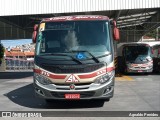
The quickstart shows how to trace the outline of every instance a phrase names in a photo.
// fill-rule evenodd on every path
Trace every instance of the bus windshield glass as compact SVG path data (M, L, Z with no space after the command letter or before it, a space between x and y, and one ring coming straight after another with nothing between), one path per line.
M146 60L147 56L151 55L150 54L149 50L149 46L139 45L141 46L125 46L124 49L124 53L126 61L134 62L138 61L136 62L140 61L141 61L141 62Z
M110 38L108 21L69 21L65 22L51 22L41 23L39 28L39 32L38 33L37 38L36 55L43 55L51 53L58 53L71 54L73 53L69 51L87 51L97 57L100 56L110 53L111 53L111 40Z

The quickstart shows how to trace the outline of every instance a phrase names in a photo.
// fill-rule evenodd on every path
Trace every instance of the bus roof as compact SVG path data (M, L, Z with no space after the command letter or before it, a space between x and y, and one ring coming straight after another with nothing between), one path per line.
M121 43L117 44L117 54L118 56L122 56L122 51L125 46L133 46L142 45L146 45L152 47L155 45L160 45L160 41L156 41L152 42L129 42Z
M55 22L60 21L58 22L63 21L85 21L89 20L87 21L92 20L108 20L110 19L106 16L96 15L77 15L73 16L65 16L53 17L49 18L45 18L40 22Z
M119 47L125 45L125 46L128 45L132 46L133 45L148 45L152 47L152 46L156 45L160 45L160 41L154 41L152 42L130 42L126 43L128 42L124 43L121 43L118 45Z

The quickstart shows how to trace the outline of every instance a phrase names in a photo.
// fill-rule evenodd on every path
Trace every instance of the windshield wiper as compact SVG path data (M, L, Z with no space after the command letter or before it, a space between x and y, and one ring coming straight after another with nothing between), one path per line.
M47 53L45 54L40 55L43 56L50 55L61 56L65 56L69 57L74 61L80 64L84 64L79 60L77 59L72 56L66 54L56 53Z
M101 62L97 59L99 58L96 58L93 54L88 51L84 50L72 50L69 52L87 52L92 58L96 63L100 63Z

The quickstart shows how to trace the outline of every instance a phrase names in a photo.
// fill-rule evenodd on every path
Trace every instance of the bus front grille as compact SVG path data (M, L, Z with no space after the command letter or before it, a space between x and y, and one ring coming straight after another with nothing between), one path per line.
M99 69L103 67L104 65L104 63L95 63L97 64L92 64L78 65L53 65L41 64L41 67L46 70L54 73L85 73L94 71Z

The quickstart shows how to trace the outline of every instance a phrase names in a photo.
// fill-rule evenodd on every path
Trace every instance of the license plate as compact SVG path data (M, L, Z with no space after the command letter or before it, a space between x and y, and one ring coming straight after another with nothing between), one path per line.
M141 70L137 71L140 72L144 72Z
M65 99L80 99L80 94L65 94Z

